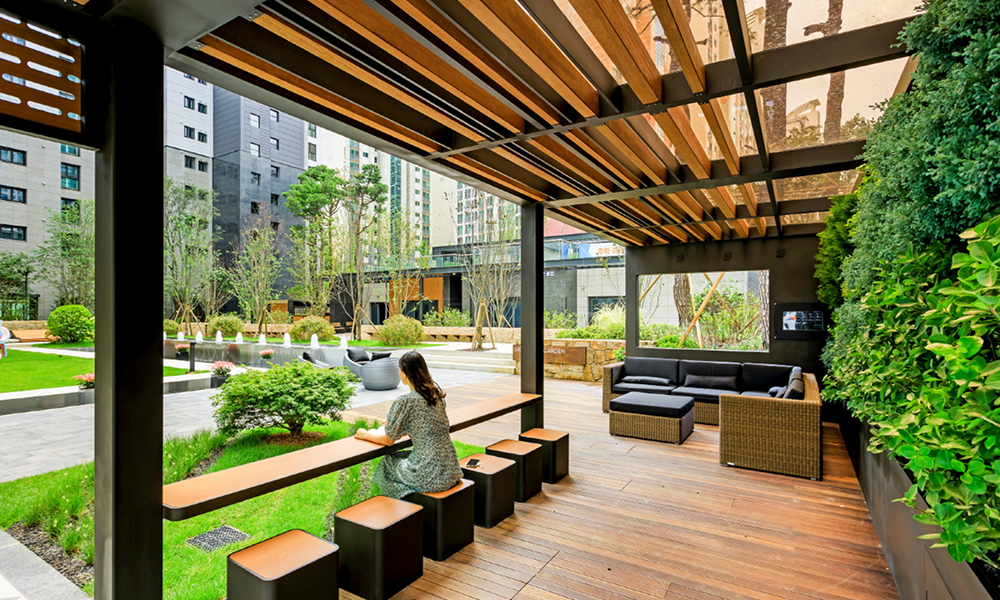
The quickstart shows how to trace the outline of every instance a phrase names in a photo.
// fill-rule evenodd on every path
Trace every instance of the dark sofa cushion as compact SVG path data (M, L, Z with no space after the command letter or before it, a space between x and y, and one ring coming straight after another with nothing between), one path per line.
M371 360L367 353L364 349L360 348L356 348L348 347L347 350L347 354L350 360L357 364L361 364L369 362Z
M787 389L787 386L774 386L769 389L768 394L770 397L774 397L779 398L783 396Z
M664 386L621 382L612 386L612 392L616 394L623 394L631 392L641 392L665 395L670 393L677 387L673 385Z
M736 376L722 376L702 375L688 374L683 383L685 387L717 389L731 391L738 391Z
M694 401L691 397L684 397L636 392L632 392L624 396L611 400L609 405L611 411L674 418L681 418L693 409Z
M700 402L719 403L719 397L723 394L731 394L738 393L731 390L712 389L704 388L698 388L682 386L675 389L671 392L672 395L687 396L693 397L696 401Z
M686 379L688 375L701 375L735 377L739 382L742 368L741 363L712 361L703 361L681 360L679 366L679 377L674 380L686 384Z
M387 358L391 357L391 352L371 352L371 361Z
M621 380L622 383L630 383L651 385L658 386L665 386L674 385L672 380L668 378L639 375L626 375Z
M773 387L785 386L789 382L794 367L790 365L785 365L754 363L742 363L742 373L743 389L758 391L766 391Z
M802 379L795 379L790 382L785 393L782 397L789 399L804 399L804 395L805 387Z
M651 358L649 357L626 357L624 361L623 377L636 375L666 378L675 382L679 381L678 374L678 359Z

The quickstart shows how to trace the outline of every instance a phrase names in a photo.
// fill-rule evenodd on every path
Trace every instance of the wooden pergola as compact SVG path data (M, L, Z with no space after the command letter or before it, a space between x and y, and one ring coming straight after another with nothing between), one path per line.
M843 74L900 58L888 93L906 89L912 65L896 42L908 15L882 15L869 26L843 31L837 14L805 31L822 34L789 46L760 27L760 14L747 15L742 0L719 0L722 11L711 16L710 35L682 0L653 0L624 7L619 0L27 0L0 0L0 51L25 62L0 61L7 76L0 80L0 126L98 150L97 415L96 597L102 600L160 598L162 585L161 474L162 447L161 322L142 300L162 295L163 74L165 64L521 205L522 237L522 393L542 394L543 215L548 215L628 247L815 234L832 195L852 188L865 141L828 136L797 145L787 143L786 102L775 93L799 82L830 76L843 85ZM522 411L522 427L543 426L541 402ZM25 59L46 67L28 69Z

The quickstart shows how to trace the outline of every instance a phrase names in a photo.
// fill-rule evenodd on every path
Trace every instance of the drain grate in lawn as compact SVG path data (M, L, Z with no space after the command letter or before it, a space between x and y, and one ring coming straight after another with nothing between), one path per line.
M211 553L221 548L249 539L251 536L228 525L224 525L189 539L185 541L189 545L199 549L206 553Z

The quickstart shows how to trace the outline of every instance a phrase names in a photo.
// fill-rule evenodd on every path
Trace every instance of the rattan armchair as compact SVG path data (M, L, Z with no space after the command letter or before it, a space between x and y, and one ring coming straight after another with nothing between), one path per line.
M822 476L822 428L820 412L821 403L816 375L804 372L805 398L801 400L724 394L720 398L720 462L726 465L820 480Z
M603 366L603 387L602 408L603 412L608 413L610 409L609 406L611 400L621 395L613 393L612 386L621 379L624 362L618 362Z

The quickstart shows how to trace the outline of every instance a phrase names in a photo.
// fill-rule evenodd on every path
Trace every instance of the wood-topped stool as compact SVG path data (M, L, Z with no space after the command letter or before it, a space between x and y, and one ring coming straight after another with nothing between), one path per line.
M292 530L230 554L227 561L227 596L229 600L297 600L303 598L336 600L339 596L337 583L338 565L338 546L301 530Z
M542 448L540 444L507 439L496 443L486 448L487 454L513 460L515 464L515 501L520 502L526 502L533 496L541 491L542 477Z
M474 454L459 461L465 478L474 482L475 505L474 512L475 525L487 528L492 528L514 513L516 478L516 462L504 458L482 454ZM473 459L481 461L476 468L468 468L468 462Z
M335 514L335 540L340 549L340 587L367 600L386 600L423 576L423 531L421 506L412 503L381 496L377 496Z
M471 480L461 479L458 484L445 491L433 493L413 493L403 499L423 507L423 556L436 561L442 561L474 541L475 484Z
M569 434L565 432L536 428L525 432L519 435L519 440L542 445L542 478L545 483L556 483L569 473Z

